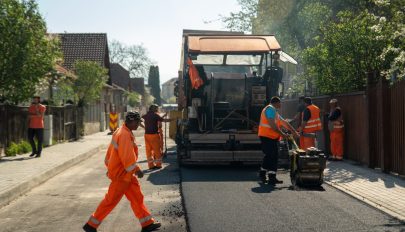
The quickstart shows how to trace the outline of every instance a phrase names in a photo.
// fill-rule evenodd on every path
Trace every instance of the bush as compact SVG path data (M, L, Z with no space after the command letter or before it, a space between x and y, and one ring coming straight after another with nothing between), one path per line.
M26 141L21 141L18 146L19 146L19 154L23 154L31 152L32 150L30 143Z
M6 148L5 152L6 156L16 156L19 152L19 147L16 143L12 142L8 148Z

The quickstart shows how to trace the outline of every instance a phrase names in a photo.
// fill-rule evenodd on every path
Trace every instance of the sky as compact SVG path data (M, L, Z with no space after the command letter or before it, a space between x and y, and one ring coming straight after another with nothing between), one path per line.
M141 44L147 48L149 56L154 60L159 67L161 83L177 76L180 61L182 29L221 30L225 29L219 15L227 15L231 12L238 12L240 8L236 0L114 0L37 0L39 9L47 24L48 32L55 33L106 33L109 40L115 39L128 45ZM204 21L211 21L211 23L204 23Z

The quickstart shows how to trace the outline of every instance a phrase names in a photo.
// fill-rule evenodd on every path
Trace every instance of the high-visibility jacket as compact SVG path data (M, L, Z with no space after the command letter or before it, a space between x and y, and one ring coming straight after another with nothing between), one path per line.
M311 115L310 119L307 122L307 123L303 129L303 132L306 133L313 133L322 130L322 125L320 117L320 109L316 106L312 104L307 107L307 109L310 111Z
M269 121L266 116L265 113L266 110L270 107L274 109L275 110L273 106L272 105L268 105L262 110L261 114L260 123L258 129L258 136L261 137L266 137L272 139L276 139L276 140L280 139L281 135L270 126ZM282 122L278 113L277 111L275 117L275 122L278 128L280 128L282 124Z
M131 181L132 176L135 172L141 170L137 164L138 154L138 148L131 130L127 128L124 123L113 135L111 142L108 148L107 153L105 159L105 164L108 170L108 177L112 180L118 180Z
M338 111L339 109L341 113L339 117L339 118L333 121L332 120L333 127L333 131L338 132L345 130L344 129L344 124L342 111L340 107L337 107Z

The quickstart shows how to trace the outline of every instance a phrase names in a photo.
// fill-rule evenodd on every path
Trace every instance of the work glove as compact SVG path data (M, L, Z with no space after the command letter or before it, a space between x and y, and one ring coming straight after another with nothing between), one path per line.
M140 170L136 172L135 173L138 178L142 178L144 175L144 173Z

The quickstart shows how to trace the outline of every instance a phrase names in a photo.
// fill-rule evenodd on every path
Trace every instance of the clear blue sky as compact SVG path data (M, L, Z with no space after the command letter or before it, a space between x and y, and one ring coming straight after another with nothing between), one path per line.
M70 32L68 33L102 32L107 34L109 40L115 39L130 45L133 44L143 44L148 50L150 56L159 66L161 79L161 83L173 77L176 77L179 66L182 29L191 29L221 30L225 27L219 19L219 15L228 15L232 11L237 11L240 9L236 0L37 0L40 10L46 21L49 32L55 33ZM209 24L205 24L204 21L215 21Z

